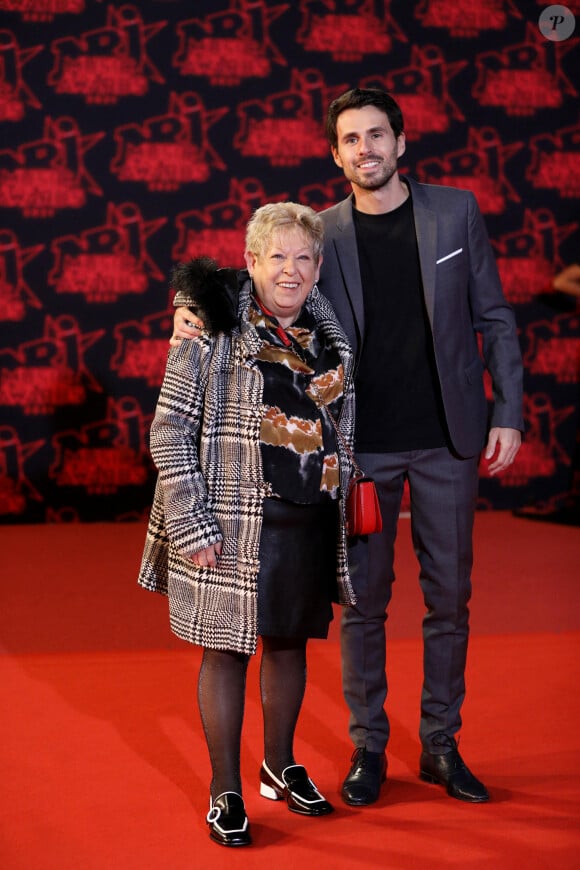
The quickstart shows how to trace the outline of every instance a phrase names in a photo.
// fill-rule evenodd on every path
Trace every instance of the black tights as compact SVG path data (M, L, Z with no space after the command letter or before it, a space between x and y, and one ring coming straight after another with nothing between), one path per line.
M245 695L246 678L249 656L229 651L213 650L205 647L198 680L198 702L212 768L211 794L214 799L226 790L242 793L240 766L240 747ZM305 691L306 679L306 640L297 638L262 637L262 654L260 674L260 685L264 727L264 757L269 768L278 778L286 766L295 763L293 752L294 734Z

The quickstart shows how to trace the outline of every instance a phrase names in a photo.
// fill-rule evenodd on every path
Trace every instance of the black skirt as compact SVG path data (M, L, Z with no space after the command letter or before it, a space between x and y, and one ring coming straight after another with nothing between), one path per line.
M332 602L337 596L338 503L330 500L314 505L301 505L277 499L265 499L260 547L260 569L258 577L258 635L310 638L327 638L329 622L333 619Z

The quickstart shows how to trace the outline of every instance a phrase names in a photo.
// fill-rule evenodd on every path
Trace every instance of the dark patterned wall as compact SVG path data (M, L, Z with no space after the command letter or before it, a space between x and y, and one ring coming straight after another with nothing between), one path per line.
M515 307L525 362L527 438L515 467L500 480L482 479L481 507L512 508L532 499L553 499L568 489L577 421L579 334L577 308L573 299L544 292L554 272L580 258L578 211L580 194L579 25L572 37L558 41L541 34L537 19L547 5L527 0L421 0L295 0L161 0L131 4L76 0L0 0L0 522L135 519L146 515L155 479L146 444L171 332L169 271L174 260L207 252L226 265L240 265L245 222L254 208L267 200L292 198L322 209L346 194L345 182L329 156L322 125L328 101L351 85L381 85L397 95L406 116L408 145L403 168L423 180L473 189L486 218L508 297ZM567 7L578 16L578 1Z

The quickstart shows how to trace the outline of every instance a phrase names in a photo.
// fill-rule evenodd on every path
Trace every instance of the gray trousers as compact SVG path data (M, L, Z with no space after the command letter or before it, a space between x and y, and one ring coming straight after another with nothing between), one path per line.
M412 538L420 569L419 578L426 608L423 624L424 676L421 700L420 740L426 751L434 751L431 741L436 733L455 734L461 726L460 710L465 694L465 672L469 627L468 603L471 595L472 537L478 482L478 457L458 459L445 448L396 453L356 455L364 472L375 479L382 509L383 531L359 540L350 548L349 558L357 605L342 611L341 642L344 696L350 709L349 733L355 747L364 747L373 752L383 752L389 738L389 721L384 707L388 688L386 672L386 619L394 578L394 550L398 519L405 477L410 482Z

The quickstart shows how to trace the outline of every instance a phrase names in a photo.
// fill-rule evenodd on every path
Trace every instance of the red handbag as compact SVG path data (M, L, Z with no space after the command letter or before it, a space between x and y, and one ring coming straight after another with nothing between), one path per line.
M346 500L346 529L349 537L365 535L382 532L382 519L379 501L374 480L364 475L355 458L354 454L317 388L312 385L316 393L319 405L325 409L335 431L350 459L354 472L350 482Z
M347 532L349 536L358 536L381 532L382 528L382 519L376 487L373 479L365 476L355 476L350 482L346 508L347 524Z

